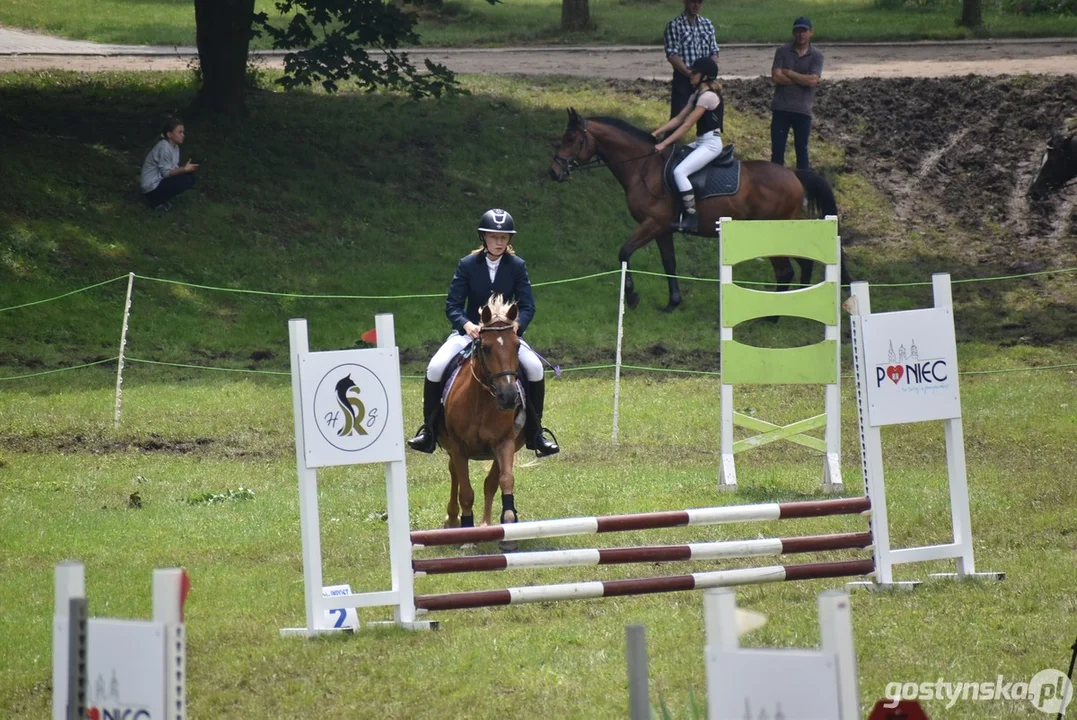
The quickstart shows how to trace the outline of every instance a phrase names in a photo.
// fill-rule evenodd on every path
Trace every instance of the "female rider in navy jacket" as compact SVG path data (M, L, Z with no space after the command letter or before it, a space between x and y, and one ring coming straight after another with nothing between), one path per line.
M516 233L512 216L502 209L490 209L481 217L477 230L483 246L461 259L451 282L446 303L446 314L454 330L429 362L424 387L423 414L425 421L416 436L407 442L412 449L432 454L437 446L436 430L445 370L453 358L479 336L479 311L493 294L500 294L507 300L515 300L518 308L519 362L527 383L527 414L525 430L526 446L542 457L559 452L559 447L544 436L542 421L545 390L542 362L522 337L536 311L525 261L516 255L509 242Z

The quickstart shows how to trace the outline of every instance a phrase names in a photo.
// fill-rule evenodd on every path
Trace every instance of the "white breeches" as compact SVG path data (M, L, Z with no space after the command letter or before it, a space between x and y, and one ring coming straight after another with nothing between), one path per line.
M721 137L716 132L710 132L700 137L688 146L695 148L693 152L684 159L673 171L674 178L679 191L683 193L691 192L692 188L689 176L701 169L720 154L723 148Z
M442 379L449 362L473 340L469 336L459 334L454 331L446 340L433 357L428 365L427 374L427 379L436 383ZM525 341L521 337L518 354L520 366L527 381L534 382L543 380L544 376L541 360Z

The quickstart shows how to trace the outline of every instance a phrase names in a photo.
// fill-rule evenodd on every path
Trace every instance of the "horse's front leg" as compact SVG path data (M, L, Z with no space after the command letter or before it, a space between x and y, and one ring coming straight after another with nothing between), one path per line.
M657 237L662 232L663 228L651 218L647 218L640 223L623 245L619 254L619 262L624 263L630 267L630 258L635 251ZM634 283L631 272L626 272L625 293L626 303L629 309L636 309L640 299L634 288Z
M510 437L497 448L495 467L499 470L498 481L502 497L502 511L500 517L501 525L518 522L518 516L514 502L514 484L513 463L516 450L515 437ZM500 548L505 552L517 550L517 541L501 541Z
M485 479L484 484L484 500L483 513L481 525L486 526L492 523L492 505L494 497L499 486L500 474L499 462L495 458Z
M460 527L460 520L459 516L460 510L458 495L459 491L459 480L453 455L450 453L449 461L450 485L450 497L447 506L447 512L444 523L444 528L451 528Z
M469 474L468 459L464 452L452 457L455 474L457 479L460 511L460 527L474 527L473 511L474 497L474 491L471 485Z

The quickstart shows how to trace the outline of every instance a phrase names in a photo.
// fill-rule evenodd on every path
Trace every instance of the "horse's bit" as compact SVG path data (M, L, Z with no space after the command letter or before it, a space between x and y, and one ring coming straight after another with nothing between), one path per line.
M492 373L488 367L484 353L482 351L480 339L477 338L472 341L473 347L472 356L478 355L481 364L487 379L485 381L479 378L475 371L473 361L471 364L471 371L473 376L487 391L496 396L496 389L494 386L494 382L497 378L505 376L513 376L518 380L518 370L512 370L496 373ZM479 333L490 332L499 332L509 330L515 330L514 325L499 325L501 326L481 327Z

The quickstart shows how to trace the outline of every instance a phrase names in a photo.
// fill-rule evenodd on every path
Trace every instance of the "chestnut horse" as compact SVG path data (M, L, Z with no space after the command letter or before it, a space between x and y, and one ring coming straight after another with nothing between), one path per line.
M517 522L513 493L514 489L513 461L515 453L525 444L523 402L517 381L519 370L517 323L518 308L515 303L506 304L501 295L495 295L480 310L480 335L472 344L470 357L464 361L446 398L439 429L439 445L448 452L451 484L445 527L474 527L473 507L475 494L469 478L469 460L494 460L485 480L482 527L491 523L491 508L495 492L499 486L502 494L501 524Z
M566 180L573 170L590 163L604 163L623 186L631 215L639 223L620 250L619 261L628 263L633 252L653 240L657 241L669 288L669 302L665 310L672 311L681 301L674 250L673 225L679 214L679 201L663 180L665 162L674 150L671 146L660 154L655 151L656 140L651 134L617 118L603 117L584 118L570 108L568 124L560 145L554 154L549 171L551 178L558 182ZM739 191L734 195L711 197L697 202L699 236L717 237L717 224L721 217L750 220L799 219L806 213L820 218L838 213L832 189L823 177L810 170L793 170L765 161L742 161ZM786 290L796 274L788 257L770 257L779 289ZM630 272L626 279L626 304L634 309L639 301ZM810 282L814 261L798 257L803 285ZM841 266L842 284L849 283L844 254L842 250Z

